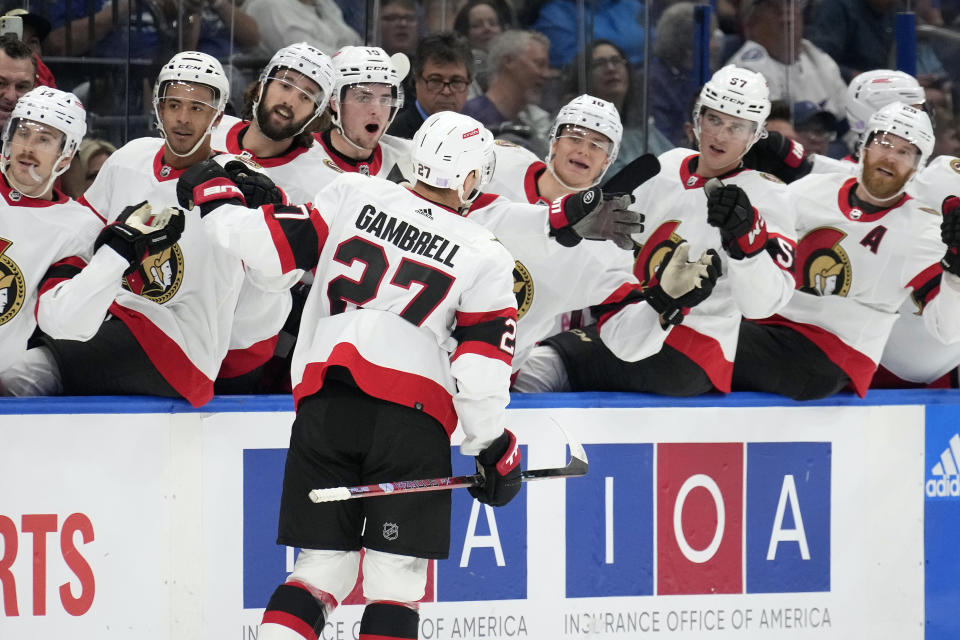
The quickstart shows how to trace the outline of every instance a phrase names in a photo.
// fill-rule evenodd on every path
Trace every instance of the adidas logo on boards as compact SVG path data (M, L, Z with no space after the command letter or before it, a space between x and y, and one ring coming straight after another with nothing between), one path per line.
M954 434L950 440L947 448L941 453L940 460L931 468L931 475L935 477L928 479L925 484L925 493L927 497L960 497L960 434Z

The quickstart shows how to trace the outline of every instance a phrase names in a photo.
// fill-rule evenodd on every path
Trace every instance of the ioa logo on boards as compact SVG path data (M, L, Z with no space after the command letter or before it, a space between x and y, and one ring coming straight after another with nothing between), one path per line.
M723 442L719 443L618 443L586 445L592 469L586 477L566 482L564 518L553 524L565 550L565 592L568 599L610 596L830 592L832 447L830 442ZM528 562L527 490L508 505L495 510L474 501L466 491L453 492L450 558L436 562L435 589L427 598L437 602L521 599L527 598ZM244 450L244 607L261 608L292 567L293 554L275 544L277 515L283 472L284 450ZM454 474L474 471L473 459L453 454ZM545 566L530 563L529 583L543 581Z
M950 439L947 446L940 455L939 461L931 467L930 475L925 484L925 494L927 498L960 497L960 434L955 433Z

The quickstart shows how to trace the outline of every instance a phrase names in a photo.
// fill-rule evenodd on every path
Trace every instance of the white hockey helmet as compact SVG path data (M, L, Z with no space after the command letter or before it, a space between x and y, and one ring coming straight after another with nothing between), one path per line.
M588 188L598 184L608 168L617 158L623 133L623 127L619 112L613 103L586 94L575 98L561 108L556 117L549 134L550 148L546 161L547 167L557 180L566 188L571 189L556 174L552 166L553 144L565 125L572 125L600 133L610 139L611 146L608 152L608 160L603 169Z
M875 134L889 133L908 141L918 149L918 157L915 166L914 176L926 163L933 151L935 140L932 124L927 113L912 106L898 102L888 104L872 115L867 123L861 139L861 149L865 149ZM858 169L858 180L863 186L863 173L866 153L861 151ZM906 191L909 179L897 196Z
M702 88L694 108L693 115L694 129L698 142L700 138L700 115L703 108L708 108L755 123L756 127L752 141L748 144L747 149L763 136L765 132L764 125L771 109L768 84L764 76L760 73L730 65L727 65L716 72Z
M176 54L162 67L154 86L153 105L158 128L162 137L166 137L159 111L159 103L164 98L167 87L172 83L200 84L210 87L214 93L213 101L196 100L213 108L218 116L223 113L229 98L229 82L219 61L205 53L194 51L185 51ZM193 154L211 131L218 117L214 117L204 134L187 154L181 154L168 147L173 154L184 158Z
M898 102L910 105L925 104L925 92L914 77L901 71L884 69L862 72L849 83L847 90L846 114L851 130L857 133L863 133L872 115L888 104Z
M382 48L369 46L344 46L332 58L335 75L333 91L330 98L333 108L331 120L343 136L343 130L340 115L342 101L345 89L350 86L366 84L385 84L390 86L393 99L388 126L403 105L404 99L402 83L410 68L409 60L405 54L399 52L390 57Z
M417 180L437 188L456 189L462 205L467 205L475 199L492 177L495 166L493 135L478 121L466 115L448 111L442 111L429 116L413 137L411 157ZM463 193L463 184L472 171L477 171L479 179L475 188L466 198Z
M48 87L40 86L27 92L16 103L4 128L2 136L2 158L0 158L0 170L12 184L13 180L7 172L10 158L10 145L13 135L13 130L23 121L37 122L55 129L63 133L64 137L60 153L54 165L51 175L40 189L23 189L18 185L14 185L18 190L31 197L42 195L49 187L51 183L69 167L69 162L58 170L57 165L74 154L86 134L86 110L75 94Z
M331 58L326 54L305 42L301 42L286 46L277 51L260 73L258 94L253 106L254 119L268 80L275 79L286 81L281 77L283 70L289 69L297 72L310 79L318 85L320 93L310 96L314 100L315 106L314 116L306 121L303 126L295 135L301 133L313 119L320 116L326 107L333 89L335 74Z

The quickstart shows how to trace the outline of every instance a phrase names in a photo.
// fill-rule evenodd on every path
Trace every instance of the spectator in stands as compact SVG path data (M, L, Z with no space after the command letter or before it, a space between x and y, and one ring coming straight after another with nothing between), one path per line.
M650 76L647 89L649 98L650 111L657 129L675 146L686 146L687 137L684 126L689 116L687 109L691 99L699 93L699 82L693 72L693 40L694 4L690 2L679 2L668 8L658 20L653 49L654 56L650 63ZM719 45L719 40L711 37L711 54ZM716 32L716 28L712 28L711 33Z
M0 131L6 123L18 99L35 86L37 73L36 59L28 46L13 34L2 34L0 38Z
M591 3L593 31L589 38L603 38L615 42L626 51L631 62L635 64L643 63L644 40L646 33L643 23L643 5L640 0L596 0ZM579 49L578 45L577 0L549 0L540 9L539 16L533 26L534 29L546 35L552 44L550 59L551 66L561 68L568 64Z
M512 27L514 22L506 7L498 7L496 2L492 0L470 0L456 15L453 26L454 30L466 38L474 50L488 51L491 41L506 29Z
M901 0L831 0L818 3L813 19L807 30L809 39L834 59L839 66L844 79L848 82L860 72L889 67L895 39L895 16ZM926 53L924 67L918 69L918 73L943 72L938 60L929 59L930 52Z
M453 32L443 32L427 36L419 41L413 66L416 95L405 100L405 104L388 130L388 134L404 138L411 138L429 116L440 111L462 112L467 100L467 90L473 78L473 59L469 45L465 39Z
M550 42L544 35L533 31L508 30L496 38L491 47L488 59L490 78L489 87L486 93L468 101L462 112L480 121L497 134L503 135L508 128L512 132L509 138L543 158L547 150L547 134L551 124L551 118L547 112L538 106L544 85L553 75L549 65Z
M472 49L475 80L468 97L473 98L488 89L488 55L490 43L505 30L515 28L515 23L512 10L503 0L470 0L458 12L454 21L453 29L469 40Z
M418 37L418 26L417 5L415 0L385 0L381 3L380 22L380 46L389 54L401 52L412 58L417 47Z
M225 61L235 53L248 51L257 45L260 39L259 29L255 20L238 5L243 5L243 0L184 0L183 9L186 16L183 48L201 51L209 54L218 59Z
M37 66L36 81L37 86L48 86L56 89L56 83L53 75L49 68L44 64L41 58L43 54L43 43L51 29L50 22L42 16L28 11L22 7L24 0L13 0L6 4L4 17L20 17L22 22L22 33L21 40L33 51Z
M623 127L622 139L619 145L619 153L609 169L609 174L613 175L637 156L647 152L658 155L668 150L673 146L654 125L648 128L649 144L645 144L643 121L643 87L634 76L631 64L622 50L611 41L601 39L594 41L587 51L587 93L612 103L617 108ZM577 56L567 70L563 95L570 99L578 93L578 72L581 56Z
M86 191L96 178L102 165L111 154L116 151L116 147L108 141L95 138L85 138L80 144L74 157L69 167L63 174L61 181L61 188L64 193L74 199L79 199Z
M839 121L845 117L845 102L846 84L835 61L811 42L803 38L803 10L806 0L746 0L741 9L746 43L730 58L729 63L761 73L767 78L771 99L783 99L789 103L810 102L823 107Z
M259 25L261 42L253 52L266 61L278 50L290 44L303 41L330 55L344 46L360 44L363 38L344 21L341 10L334 0L245 0L244 9Z

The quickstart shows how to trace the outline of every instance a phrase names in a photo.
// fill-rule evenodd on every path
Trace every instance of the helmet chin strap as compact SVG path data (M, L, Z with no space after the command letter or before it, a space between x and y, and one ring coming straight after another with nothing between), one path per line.
M899 199L907 190L907 186L912 179L916 172L907 180L904 183L896 194L887 198L881 198L872 193L866 185L863 179L864 163L865 158L862 154L858 167L857 182L858 187L862 188L866 195L882 204L892 203Z

